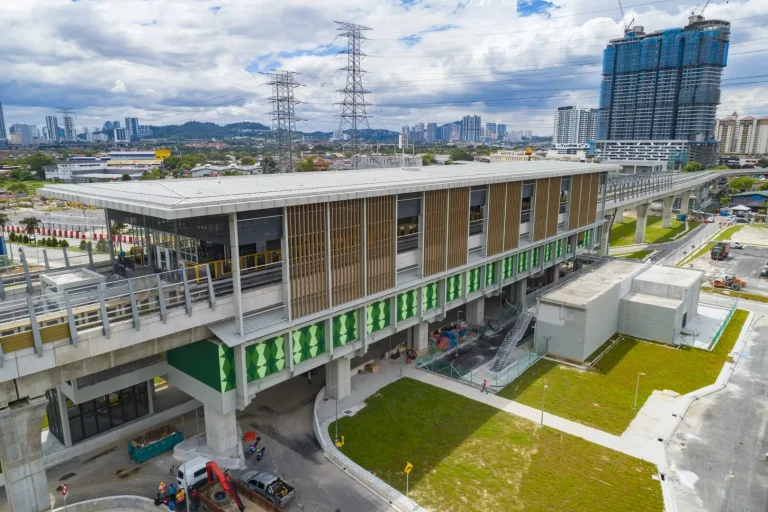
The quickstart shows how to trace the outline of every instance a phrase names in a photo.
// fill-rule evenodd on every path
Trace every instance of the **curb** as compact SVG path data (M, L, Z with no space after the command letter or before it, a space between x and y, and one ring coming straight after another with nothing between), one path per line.
M424 512L423 508L354 462L339 451L330 438L327 429L332 421L331 419L325 421L321 424L317 415L318 405L325 397L327 387L323 387L316 396L313 411L313 428L315 436L324 452L324 456L345 473L375 495L389 504L392 508L401 512Z

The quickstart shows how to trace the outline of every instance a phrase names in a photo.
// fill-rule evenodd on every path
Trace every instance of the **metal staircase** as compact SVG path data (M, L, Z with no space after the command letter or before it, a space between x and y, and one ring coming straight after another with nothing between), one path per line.
M520 313L512 329L508 332L495 357L490 369L493 372L498 372L504 369L507 365L507 361L514 350L517 344L523 337L533 317L533 313L526 307Z

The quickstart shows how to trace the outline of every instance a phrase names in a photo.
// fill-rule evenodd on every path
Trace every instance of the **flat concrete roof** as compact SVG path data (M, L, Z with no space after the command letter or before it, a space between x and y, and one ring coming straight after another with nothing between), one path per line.
M56 287L58 291L83 286L102 283L107 279L104 276L96 272L86 268L75 268L45 273L40 275L41 280L45 281L48 285Z
M655 265L635 277L635 280L657 283L667 285L673 285L683 287L689 287L701 279L704 273L703 271L690 269Z
M643 267L641 263L616 259L599 266L596 270L587 273L541 297L541 302L562 305L579 309L585 309L590 302L615 285L625 280Z
M676 310L682 304L682 300L663 297L641 293L633 292L621 299L631 302L644 304L659 307L674 309Z
M564 161L529 161L491 164L472 162L463 165L331 171L267 175L190 179L175 179L129 182L59 185L48 185L38 192L45 197L79 202L99 207L169 219L196 217L295 205L460 187L569 175L620 170L619 166L594 163L590 164Z

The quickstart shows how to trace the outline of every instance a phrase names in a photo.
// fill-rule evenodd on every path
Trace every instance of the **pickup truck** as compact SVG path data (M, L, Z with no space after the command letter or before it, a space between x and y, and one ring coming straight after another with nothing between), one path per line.
M284 507L295 499L295 490L283 480L277 476L271 473L262 471L251 471L244 473L241 477L241 481L251 490L259 494L270 501L278 507Z

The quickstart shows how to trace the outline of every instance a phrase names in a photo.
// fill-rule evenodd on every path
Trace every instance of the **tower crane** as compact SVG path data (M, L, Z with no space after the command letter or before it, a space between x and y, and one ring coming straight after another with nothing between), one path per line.
M634 25L634 17L628 24L624 21L625 15L623 7L621 0L618 0L620 11L622 15L622 22L624 22L624 33L626 34L630 32L632 32Z

